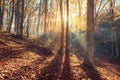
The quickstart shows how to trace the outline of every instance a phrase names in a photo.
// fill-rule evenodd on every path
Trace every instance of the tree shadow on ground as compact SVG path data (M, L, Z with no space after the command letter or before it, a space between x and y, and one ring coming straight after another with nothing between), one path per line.
M73 80L73 76L70 68L70 61L69 54L65 54L65 61L63 65L63 70L61 76L61 80Z
M41 73L41 69L37 68L40 66L38 65L44 65L44 62L46 59L47 58L48 58L53 55L50 55L46 48L41 47L36 45L27 45L23 47L22 48L24 49L16 50L12 50L12 48L13 48L17 49L14 47L10 47L9 50L9 52L8 49L6 49L8 51L6 52L0 55L1 58L2 56L2 59L7 58L7 60L15 58L20 58L16 56L18 56L18 55L28 51L32 52L41 56L41 57L34 61L33 61L28 65L24 66L20 66L20 68L12 72L12 73L5 76L3 77L6 79L22 80L22 77L25 77L27 79L32 79L32 75L33 75L37 74L36 75L34 78L35 80L38 73L39 74L40 71ZM20 46L18 49L21 48ZM45 64L46 66L47 64L48 63ZM9 47L5 47L7 48L8 48Z
M91 80L104 80L100 75L100 74L95 68L87 66L83 66L81 67L86 74L87 77Z
M0 48L1 53L0 54L0 62L1 60L6 58L7 60L10 59L17 58L17 54L18 55L25 52L27 51L25 49L21 50L13 50L10 48L6 49L2 48L2 51Z
M111 72L115 74L116 75L120 76L120 64L115 62L111 62L111 58L107 56L98 54L99 55L95 55L96 57L95 61L94 61L96 66L99 67L106 69L106 70ZM110 69L110 67L111 67L111 68ZM113 70L113 68L114 68L114 69Z
M49 56L53 53L52 52L50 49L43 47L37 46L39 45L27 45L16 47L15 46L13 47L6 45L8 46L0 47L0 62L1 60L6 58L7 60L10 59L17 58L18 55L29 51L37 54L41 56Z
M65 57L65 62L62 64L62 60L63 56L58 54L54 57L54 58L49 64L49 65L42 70L41 74L38 75L38 80L73 80L72 74L70 70L70 61L68 53ZM62 66L63 64L63 68L61 68L61 64Z
M57 80L60 74L59 75L60 71L61 59L62 56L58 54L57 53L49 64L48 62L48 66L46 66L43 70L42 68L42 72L39 74L38 75L38 80Z
M44 47L42 46L38 46L41 44L48 44L46 43L45 42L43 38L41 41L36 39L36 38L33 40L28 39L24 38L16 38L14 34L10 34L9 36L6 32L6 34L3 34L2 40L4 40L4 42L2 41L0 41L0 44L4 45L8 47L11 47L5 43L10 43L11 45L11 42L16 44L17 45L23 45L26 49L26 51L30 51L36 53L40 55L46 55L44 56L48 55L51 55L52 53L52 52L51 48ZM50 44L50 45L54 44L54 41ZM8 53L10 53L9 51ZM14 51L13 52L14 54Z
M99 61L95 61L95 65L98 67L100 67L106 69L106 70L111 72L118 76L120 76L120 73L116 73L119 72L120 72L120 68L119 70L120 66L118 64L116 67L109 68L107 67L114 65L115 65L117 64L112 64L111 62L112 65L109 65L111 64L108 62L102 61L104 62ZM113 68L115 69L113 70L112 68Z
M48 48L37 45L30 45L26 46L27 49L28 50L35 53L39 55L45 56L49 56L52 55L52 50Z

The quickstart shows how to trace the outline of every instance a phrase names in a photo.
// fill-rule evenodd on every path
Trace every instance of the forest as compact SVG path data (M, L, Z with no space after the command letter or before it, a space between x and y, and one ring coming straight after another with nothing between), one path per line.
M0 0L0 80L120 80L120 41L119 43L120 37L120 0Z

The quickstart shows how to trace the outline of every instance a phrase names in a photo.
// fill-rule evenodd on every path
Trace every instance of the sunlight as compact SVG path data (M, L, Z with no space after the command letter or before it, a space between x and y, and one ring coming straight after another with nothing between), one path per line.
M0 80L58 80L113 80L120 80L120 34L120 0L1 0L0 3Z
M64 22L66 25L67 19L67 15L66 14L62 15L64 16Z

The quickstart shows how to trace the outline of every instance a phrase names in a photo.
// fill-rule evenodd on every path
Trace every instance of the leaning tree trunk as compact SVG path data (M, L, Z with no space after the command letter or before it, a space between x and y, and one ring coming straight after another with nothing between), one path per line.
M94 0L87 0L87 44L85 56L83 64L84 66L93 67L95 66L93 66L94 62L93 64L94 50Z

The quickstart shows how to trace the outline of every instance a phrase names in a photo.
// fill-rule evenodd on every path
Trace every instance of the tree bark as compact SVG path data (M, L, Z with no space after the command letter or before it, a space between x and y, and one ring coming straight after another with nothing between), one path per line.
M44 25L44 34L48 33L47 32L47 4L48 0L45 0L45 12Z
M9 32L10 34L12 25L14 13L14 0L12 0L12 13L9 25L8 26L7 32Z
M66 53L68 53L69 47L69 0L67 0L67 15L66 28Z
M0 30L2 30L3 26L3 20L4 12L5 0L1 0L3 1L0 1Z
M24 0L22 0L22 4L21 13L21 17L20 30L20 35L22 38L23 34L23 29L24 17Z
M40 19L41 7L41 1L43 0L40 0L39 5L39 9L38 18L37 31L37 37L39 34L39 29Z
M61 40L60 47L59 54L63 54L64 46L64 24L63 11L63 5L62 7L63 0L60 0L60 11L61 23Z
M114 44L114 40L113 27L113 23L114 15L113 4L113 0L110 0L110 22L111 34L111 39L112 51L112 58L115 54Z
M21 1L17 0L15 10L15 29L16 35L20 35L19 28L20 30L20 7L19 2Z
M118 59L119 57L119 51L118 40L117 35L117 31L114 32L115 40L115 54L116 52L115 58Z
M94 60L93 62L94 54L94 0L87 0L87 44L85 56L84 61L82 65L86 66L87 68L87 66L90 67L94 67Z

